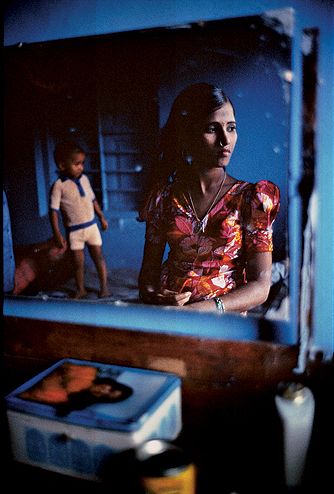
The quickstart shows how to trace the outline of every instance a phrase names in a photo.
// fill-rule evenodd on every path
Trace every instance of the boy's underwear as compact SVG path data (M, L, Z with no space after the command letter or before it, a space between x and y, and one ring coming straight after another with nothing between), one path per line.
M93 225L73 231L69 232L69 242L71 250L83 250L86 244L94 246L102 246L102 240L100 232L98 227L96 223Z

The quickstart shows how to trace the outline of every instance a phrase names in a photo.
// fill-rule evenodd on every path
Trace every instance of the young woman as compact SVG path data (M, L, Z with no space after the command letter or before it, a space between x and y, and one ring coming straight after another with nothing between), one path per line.
M272 225L279 209L279 188L271 182L262 180L254 184L234 178L226 171L237 141L237 128L234 108L230 100L220 88L204 83L192 85L182 91L175 101L161 137L161 168L164 176L152 190L139 218L146 222L146 233L143 259L139 280L139 294L142 301L148 303L170 305L203 311L232 311L241 313L261 304L267 299L270 287L272 260ZM169 246L168 260L162 263L166 242Z

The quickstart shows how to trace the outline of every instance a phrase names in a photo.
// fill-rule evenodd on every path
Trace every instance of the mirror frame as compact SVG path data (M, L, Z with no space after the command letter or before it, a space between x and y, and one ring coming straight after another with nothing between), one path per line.
M289 345L298 343L298 333L299 305L293 302L299 299L300 268L301 258L300 252L301 226L301 202L297 188L301 178L301 162L302 142L300 128L300 122L302 118L302 56L299 38L295 32L291 39L291 70L294 76L291 86L290 138L289 142L290 154L289 170L288 247L290 261L289 272L289 293L290 301L289 308L290 316L288 321L280 320L275 321L251 316L244 318L238 315L226 314L220 319L214 314L203 314L179 311L174 308L162 308L169 313L167 318L161 318L161 308L123 303L102 304L89 301L39 300L28 297L4 295L3 312L5 316L27 318L99 326L158 332L167 332L175 334L186 334L198 337L205 337L230 340L239 340L258 341L262 339ZM266 11L252 15L266 15ZM77 304L77 310L73 311L73 303ZM225 20L231 17L227 16L220 19Z

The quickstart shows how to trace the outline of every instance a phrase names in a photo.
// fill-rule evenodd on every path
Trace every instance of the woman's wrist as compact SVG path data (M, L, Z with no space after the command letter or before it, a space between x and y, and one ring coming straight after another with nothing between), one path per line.
M216 307L217 310L219 314L223 314L225 311L225 306L221 298L222 297L215 297L214 300Z

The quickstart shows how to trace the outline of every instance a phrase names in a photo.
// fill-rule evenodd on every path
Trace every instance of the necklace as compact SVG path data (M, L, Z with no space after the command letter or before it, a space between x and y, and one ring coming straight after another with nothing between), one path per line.
M196 209L194 205L192 197L190 191L188 191L190 202L198 224L194 230L195 234L201 231L204 233L208 221L208 217L210 212L214 206L220 194L225 182L226 178L226 170L224 176L224 177L220 185L218 190L213 199L202 220L199 219Z

